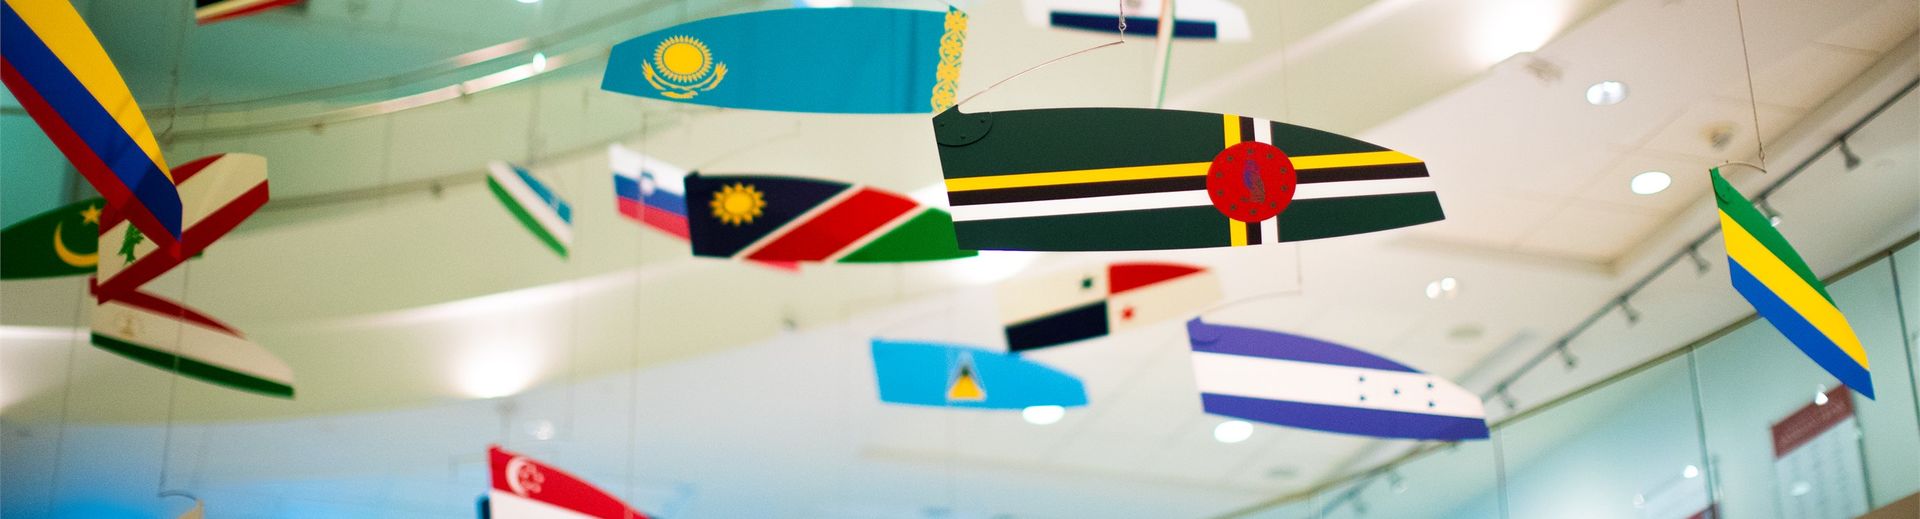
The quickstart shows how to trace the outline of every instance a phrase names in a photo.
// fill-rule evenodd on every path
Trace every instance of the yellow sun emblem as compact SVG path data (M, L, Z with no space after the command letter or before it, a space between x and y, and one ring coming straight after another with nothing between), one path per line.
M716 62L707 46L699 40L686 36L673 36L662 41L655 49L652 60L643 64L643 73L648 82L664 96L676 99L687 99L715 88L724 78L728 70L725 64Z
M750 185L736 183L724 187L714 195L709 204L714 217L729 225L738 226L752 223L754 219L762 215L762 210L766 205L762 193Z

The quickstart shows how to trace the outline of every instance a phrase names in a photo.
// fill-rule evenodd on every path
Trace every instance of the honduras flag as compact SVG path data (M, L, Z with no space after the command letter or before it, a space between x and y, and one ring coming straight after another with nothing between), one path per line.
M999 409L1021 409L1032 406L1052 405L1066 407L1086 405L1087 400L1083 383L1071 375L1017 356L969 347L919 342L910 342L873 339L871 347L880 400L890 403L942 407L961 407Z
M1364 351L1316 339L1272 331L1206 323L1197 318L1188 323L1195 377L1206 413L1301 428L1374 437L1451 441L1488 438L1484 408L1478 396L1451 382Z

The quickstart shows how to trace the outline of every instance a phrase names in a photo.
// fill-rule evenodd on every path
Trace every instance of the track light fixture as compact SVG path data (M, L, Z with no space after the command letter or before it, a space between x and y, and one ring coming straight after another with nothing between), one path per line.
M1769 200L1763 198L1756 203L1757 208L1768 218L1770 224L1776 227L1782 223L1782 216L1780 212L1771 205Z
M1701 255L1697 243L1688 248L1688 255L1696 268L1696 273L1700 275L1706 274L1710 269L1710 263Z
M1517 411L1518 403L1507 390L1506 386L1501 386L1497 391L1497 396L1508 409L1510 413Z
M1570 371L1577 367L1578 359L1572 354L1568 343L1564 340L1556 344L1555 348L1557 353L1562 360L1566 368Z
M1631 306L1626 296L1622 296L1615 305L1620 309L1630 325L1636 325L1640 321L1641 315L1638 311Z
M1843 163L1846 170L1852 171L1858 168L1863 162L1862 158L1855 152L1851 149L1849 141L1843 138L1838 141L1838 147L1843 159Z

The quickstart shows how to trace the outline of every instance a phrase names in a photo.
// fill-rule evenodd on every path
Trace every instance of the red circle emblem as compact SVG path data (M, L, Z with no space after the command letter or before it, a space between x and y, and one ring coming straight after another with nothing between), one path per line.
M1278 147L1262 142L1242 142L1227 148L1216 155L1210 167L1207 180L1207 189L1212 203L1221 213L1234 220L1245 222L1257 222L1272 218L1286 209L1294 195L1298 176L1289 158Z

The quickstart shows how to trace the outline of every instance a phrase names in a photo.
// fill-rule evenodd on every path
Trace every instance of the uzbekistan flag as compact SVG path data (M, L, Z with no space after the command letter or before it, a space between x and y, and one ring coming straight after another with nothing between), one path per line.
M686 240L689 236L684 183L688 172L677 167L641 154L618 144L609 146L610 165L613 171L617 206L621 214L639 223Z
M563 258L568 257L572 234L570 205L524 169L501 161L491 161L489 165L488 185L490 190L503 205L515 216L517 220L552 250Z
M906 197L866 186L786 176L746 175L716 176L694 173L685 180L690 216L689 228L693 253L698 256L739 258L756 261L785 261L861 263L927 261L975 256L976 251L956 249L951 217L944 211L922 205Z
M1154 109L1068 108L966 114L951 108L933 120L960 247L984 250L1081 251L1167 249L1238 246L1300 241L1365 233L1442 220L1444 215L1425 164L1417 158L1358 140L1312 129L1237 115Z
M1053 405L1069 407L1086 405L1087 399L1083 384L1079 379L1050 367L1023 359L1018 356L970 347L923 342L872 339L871 349L879 395L883 402L909 405L998 409L1023 409L1030 406Z
M1245 13L1240 7L1224 0L1179 0L1174 5L1173 37L1212 40L1248 40L1251 33ZM1110 0L1025 0L1026 19L1034 25L1109 33L1118 33L1119 4ZM1149 37L1157 34L1162 0L1134 0L1126 2L1128 34Z
M1715 167L1710 173L1729 262L1732 285L1755 309L1757 314L1764 318L1814 362L1848 386L1870 399L1874 398L1868 359L1863 346L1843 314L1835 305L1823 284L1765 215L1726 181Z
M297 4L304 0L195 0L195 15L198 25L204 25L259 13L266 10Z
M1197 317L1188 322L1195 378L1206 413L1288 426L1339 433L1379 437L1449 441L1488 438L1483 404L1476 395L1446 380L1360 350L1307 337L1271 331L1206 323Z
M101 215L97 262L95 295L102 301L114 299L141 286L202 252L253 214L269 200L266 158L257 155L230 153L200 158L175 168L175 178L185 206L183 215L186 229L174 254L156 253L161 250L151 237L129 223L117 207L109 205Z
M163 249L170 249L182 234L181 200L163 156L139 108L117 70L83 20L67 0L5 0L0 6L0 78L26 111L90 184Z
M1211 272L1199 267L1162 263L1116 263L1084 270L1012 280L997 287L997 297L1009 351L1018 352L1105 336L1119 331L1185 316L1201 310L1222 298L1218 278Z
M491 486L486 503L487 517L491 519L569 519L588 518L611 519L647 519L646 515L632 509L615 497L568 473L527 457L503 449L496 445L488 449Z
M136 290L123 293L110 300L103 300L93 309L91 342L97 347L151 366L220 386L290 399L294 396L292 371L285 363L235 329L176 302Z

